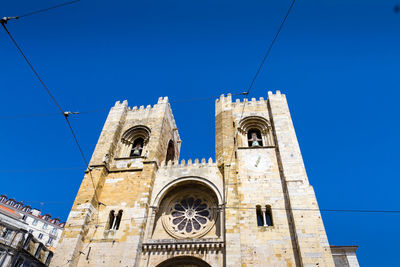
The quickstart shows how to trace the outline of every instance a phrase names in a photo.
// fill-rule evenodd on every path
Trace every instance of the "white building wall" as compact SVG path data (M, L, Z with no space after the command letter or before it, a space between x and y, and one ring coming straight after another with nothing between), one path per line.
M24 224L27 224L26 229L36 238L41 242L48 247L56 248L59 239L63 231L63 227L64 223L53 223L52 221L53 219L49 217L47 220L41 215L41 211L36 209L32 209L29 211L24 211L24 206L6 204L8 200L4 198L4 194L0 199L0 205L13 210L17 212L21 217L20 221Z

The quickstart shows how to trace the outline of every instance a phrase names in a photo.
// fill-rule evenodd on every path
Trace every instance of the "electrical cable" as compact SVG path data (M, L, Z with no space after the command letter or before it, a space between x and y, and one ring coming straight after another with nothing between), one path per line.
M10 115L0 116L0 120L5 119L5 120L10 119L19 119L37 117L46 117L59 115L58 111L57 113L44 113L28 114L14 115ZM193 98L179 99L175 101L171 101L168 103L172 104L185 103L201 101L209 100L213 100L219 97L220 96L210 96L212 97L197 98ZM104 113L109 111L109 109L101 109L97 110L93 110L81 111L73 112L73 114L81 114L100 113ZM231 94L233 95L244 95L248 94L245 91L241 93Z
M252 88L262 68L272 49L272 48L276 41L278 36L282 29L294 5L295 1L296 0L292 0L292 1L278 29L275 34L273 39L268 48L264 56L262 61L257 70L247 90L244 94L245 95L249 95L250 91ZM242 119L247 101L247 99L243 99L243 107L239 121ZM232 149L232 151L231 156L228 167L230 172L230 167L232 163L235 147L235 143ZM229 190L226 187L226 193L224 193L225 197L224 203L225 202L226 203ZM229 183L229 175L228 177L228 185ZM235 136L237 133L237 131L235 131Z
M372 213L374 214L379 213L400 214L400 210L376 210L348 209L320 209L298 208L289 209L285 208L271 208L272 211L284 211L282 210L289 211L300 211L321 212L333 212L354 213ZM123 219L120 220L123 221L127 221L139 219L144 219L154 217L156 217L156 215L150 215L148 216L134 217ZM248 207L235 207L227 206L226 209L247 210L255 210L258 208ZM106 225L103 225L108 223L108 221L102 221L104 222L100 222L96 225L100 226L104 226ZM80 224L72 224L68 224L68 226L80 226ZM223 207L221 208L217 208L217 207L214 209L224 209Z
M290 5L280 25L280 26L275 34L275 35L266 52L261 63L258 68L248 88L247 93L248 94L253 86L265 62L271 51L273 46L276 41L278 36L282 29L295 3L295 0L293 0Z
M289 14L293 7L295 2L295 0L293 0L280 25L273 39L264 56L262 61L257 70L245 94L245 95L249 95L252 88L263 66L271 51L273 46L277 39ZM236 144L234 143L232 148L231 157L228 165L227 166L227 183L229 184L231 183L230 178L231 166L233 159L234 152ZM223 198L224 198L223 208L226 210L226 206L228 199L228 195L229 191L227 186L225 186L225 177L224 180L224 194ZM247 99L243 99L243 107L239 121L242 119L247 101ZM239 133L238 132L236 128L234 134L235 136ZM225 214L224 217L225 219Z
M100 204L93 178L89 164L78 141L77 137L72 127L68 118L71 112L66 112L62 109L60 105L44 82L39 75L31 63L25 55L22 50L13 37L5 25L8 21L1 18L0 23L18 50L24 58L27 63L32 71L45 89L48 94L56 105L57 107L64 117L67 123L71 133L78 148L88 171L91 182L94 190L94 194L96 206L97 216L97 223L99 219L99 206ZM84 250L90 245L91 241L97 230L97 226L94 232L93 231L93 235L90 239ZM33 13L24 15L26 16L35 14ZM43 10L35 12L43 12ZM76 255L79 256L80 254Z
M3 17L0 21L2 23L8 23L6 22L12 19L18 19L29 16L39 13L45 12L50 10L65 6L79 2L81 1L79 0L73 0L75 1L71 1L58 4L57 5L42 9L37 10L23 14L23 15L11 17Z
M59 110L65 119L76 144L79 150L86 167L89 171L89 175L91 179L94 191L94 194L96 198L96 202L98 203L99 201L94 183L94 182L88 162L78 141L77 137L72 127L68 118L69 112L64 112L60 105L53 95L50 90L45 84L29 60L25 55L22 50L9 31L5 25L7 23L3 21L0 21L0 23L16 47L27 63L31 70L35 75L45 89L48 94L56 105Z

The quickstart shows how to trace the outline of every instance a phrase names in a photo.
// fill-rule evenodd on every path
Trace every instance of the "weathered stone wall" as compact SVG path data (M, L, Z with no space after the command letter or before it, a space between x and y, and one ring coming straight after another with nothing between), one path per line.
M182 160L180 164L176 161L170 162L166 165L163 164L157 172L151 200L151 208L148 213L149 218L146 228L146 234L144 240L144 248L139 266L154 266L168 259L181 256L189 256L201 259L213 266L222 266L223 260L223 237L222 233L223 225L221 219L222 210L218 208L216 222L210 231L198 238L192 239L176 239L167 233L165 227L161 222L161 218L165 203L164 200L169 191L179 189L183 185L187 185L189 190L201 187L205 192L203 193L215 196L218 206L222 205L222 193L223 187L221 174L216 165L210 157L207 163L205 159L199 160Z
M172 140L175 146L175 157L179 158L180 140L176 125L167 98L160 98L157 104L153 106L129 108L127 101L117 102L110 112L106 121L89 165L92 171L86 173L71 211L55 257L51 266L99 266L121 264L121 266L132 266L140 256L137 252L143 235L156 172L161 163L165 161L168 142ZM142 158L124 159L119 159L119 150L121 143L121 137L127 130L136 125L144 125L151 130L150 136L147 146L148 153L143 152ZM117 231L106 230L110 210L123 211L120 227Z
M272 265L287 266L295 266L296 260L296 255L293 246L291 233L289 228L288 207L286 202L274 148L247 148L245 149L238 149L238 190L239 206L236 210L240 218L239 224L240 230L241 256L241 262L250 265L261 265L264 261ZM273 226L257 226L256 209L257 204L261 206L261 209L265 209L266 205L271 206L272 210ZM234 209L229 204L226 209Z
M317 264L325 266L334 266L333 260L325 230L313 188L309 184L302 157L287 103L285 96L278 91L275 94L268 92L268 105L271 116L277 151L278 162L280 167L290 211L300 260L303 266L314 266Z
M222 96L216 103L216 152L218 163L224 173L226 208L226 262L228 266L240 266L245 264L259 266L269 263L281 266L299 265L308 266L312 265L333 266L333 260L313 189L308 183L307 177L285 97L279 91L275 94L270 92L268 101L263 98L232 102L231 96ZM246 135L238 127L243 119L250 116L259 117L267 120L272 136L272 145L261 148L248 148ZM255 205L265 206L270 205L272 209L274 227L263 227L257 226Z

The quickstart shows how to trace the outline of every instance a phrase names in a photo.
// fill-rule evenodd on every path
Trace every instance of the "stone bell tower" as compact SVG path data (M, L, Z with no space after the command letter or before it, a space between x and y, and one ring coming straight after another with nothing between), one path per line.
M172 112L167 97L158 99L158 103L153 106L144 106L129 108L126 100L122 103L118 102L111 108L90 162L91 173L86 172L72 208L56 254L52 262L52 266L131 266L135 261L140 243L143 236L150 197L154 183L156 169L165 161L178 159L180 150L180 139Z
M225 260L229 266L243 266L243 264L259 266L334 266L330 248L313 189L308 180L299 146L285 96L277 90L276 95L269 91L267 101L263 98L232 102L231 96L221 96L216 103L216 158L224 178L225 221L226 233L225 239L226 245Z

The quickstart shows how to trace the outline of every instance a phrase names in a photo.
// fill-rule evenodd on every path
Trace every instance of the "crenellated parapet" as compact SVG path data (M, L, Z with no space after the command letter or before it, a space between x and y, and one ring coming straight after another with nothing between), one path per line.
M255 98L247 98L239 99L232 100L232 94L222 95L216 100L216 115L222 112L231 111L233 115L237 120L244 116L252 115L250 113L258 113L262 116L267 118L269 117L268 110L268 104L269 98L274 97L278 97L282 95L278 89L275 94L269 90L267 99L263 97Z
M147 110L158 107L161 104L169 104L168 97L159 97L157 104L151 105L147 105L146 108L142 105L138 107L139 106L130 107L128 106L128 102L127 100L123 100L121 104L121 101L116 101L114 108L118 108L125 107L129 110L133 111L142 110Z
M120 101L116 101L115 105L113 106L111 110L116 110L125 109L127 113L128 118L126 119L142 118L146 118L150 116L155 113L165 110L166 105L167 105L169 110L171 110L168 99L168 97L159 97L157 104L144 106L145 105L129 107L128 102L127 100L122 101L122 104ZM172 111L168 113L172 113Z
M234 106L238 106L242 105L246 103L246 105L266 105L268 99L266 99L263 97L255 98L251 98L250 100L247 98L239 99L239 98L234 101L232 101L232 95L233 94L229 93L227 95L223 94L218 98L216 99L216 103L223 104L227 104L231 103ZM280 90L276 90L276 91L275 95L272 91L268 91L268 98L272 96L284 96L284 94L281 94Z
M157 203L157 196L160 196L160 192L164 192L168 191L168 188L172 186L189 180L203 183L214 189L219 198L222 199L222 193L223 179L215 161L211 158L207 159L203 158L201 160L197 159L192 160L192 159L177 161L169 161L167 164L163 163L158 170L156 176L151 203Z
M188 159L187 161L184 159L183 158L179 164L179 160L169 161L167 163L163 162L161 164L161 168L178 168L197 167L214 167L217 165L216 164L211 157L210 157L207 162L205 158L203 158L200 160L197 158L193 160L192 159Z
M216 100L215 107L216 114L224 112L231 112L235 122L238 123L243 118L249 116L260 116L269 120L271 116L268 111L269 110L268 105L270 99L274 99L282 97L286 97L277 89L276 93L269 91L268 94L268 98L261 97L257 98L247 98L232 100L232 94L222 95Z
M129 107L128 105L128 101L124 100L123 102L117 101L112 109L118 109L122 108L126 110L126 121L140 120L141 121L148 121L162 115L162 114L166 113L170 119L168 121L169 125L171 129L177 129L176 123L172 111L171 107L169 103L168 97L159 97L157 104L144 106L145 105ZM179 137L176 139L180 140ZM129 124L126 125L129 127Z

